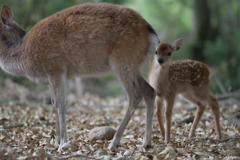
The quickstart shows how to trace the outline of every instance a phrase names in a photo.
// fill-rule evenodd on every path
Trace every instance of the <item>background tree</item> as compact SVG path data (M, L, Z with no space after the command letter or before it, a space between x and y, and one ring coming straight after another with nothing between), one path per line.
M15 16L14 20L18 22L27 32L40 20L56 12L73 5L88 2L103 2L121 4L131 8L135 10L145 18L152 26L158 34L161 41L172 42L172 40L182 37L184 42L182 49L174 55L174 59L185 59L189 58L201 61L210 66L212 70L211 90L215 93L221 93L219 87L215 81L215 77L218 77L224 88L232 90L237 90L240 86L240 63L237 61L240 60L240 0L196 0L192 1L186 0L127 0L60 0L56 1L42 0L20 0L18 1L12 0L0 1L0 6L7 5L13 10ZM83 83L87 85L88 91L104 95L115 95L122 92L120 85L113 76L107 76L95 79L86 79ZM25 78L17 77L11 77L11 79L27 86L36 86ZM5 74L0 74L0 83L3 84L4 79L10 75ZM144 68L145 76L147 77L150 64L151 62L143 67ZM103 89L97 86L104 86L109 89ZM42 88L47 89L47 87L43 87Z

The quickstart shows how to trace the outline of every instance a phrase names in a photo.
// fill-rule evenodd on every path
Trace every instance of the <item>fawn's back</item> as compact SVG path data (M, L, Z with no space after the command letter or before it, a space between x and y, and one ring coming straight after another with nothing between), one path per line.
M76 76L97 75L110 72L113 66L120 65L126 69L133 70L137 70L148 54L154 47L158 41L157 35L148 23L136 12L123 6L108 4L93 4L92 3L74 6L59 12L37 23L23 39L19 43L25 45L25 52L22 58L24 62L24 66L28 73L27 77L35 81L40 81L33 78L53 73L62 72L66 71L68 79ZM47 77L43 76L39 83L47 83Z
M208 86L209 82L209 76L210 72L208 66L200 62L192 60L175 60L177 61L172 61L169 70L169 79L168 79L171 86L175 86L178 94L179 93L184 92L189 89L194 90L198 89L203 86Z

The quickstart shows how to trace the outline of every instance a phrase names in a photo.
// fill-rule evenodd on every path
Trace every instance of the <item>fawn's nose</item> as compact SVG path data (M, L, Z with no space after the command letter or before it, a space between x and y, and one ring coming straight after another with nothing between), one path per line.
M161 64L164 62L164 58L163 60L162 58L157 61Z

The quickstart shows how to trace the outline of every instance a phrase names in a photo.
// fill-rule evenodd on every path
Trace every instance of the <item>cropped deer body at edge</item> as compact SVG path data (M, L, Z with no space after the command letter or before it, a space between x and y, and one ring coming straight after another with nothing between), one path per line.
M103 3L88 3L86 4L74 6L61 11L38 22L23 38L16 42L6 39L6 33L0 29L1 42L0 40L0 65L3 70L11 74L24 76L37 83L48 84L50 89L52 102L54 108L56 112L56 127L57 141L60 151L62 145L66 142L67 138L66 134L65 115L66 80L78 76L96 76L110 73L114 73L120 81L128 96L129 102L128 110L113 139L108 148L113 149L118 146L121 137L134 111L143 97L147 108L146 119L146 131L143 143L144 147L149 147L151 143L152 116L155 96L155 91L144 79L139 71L140 66L147 58L159 42L157 35L152 28L139 14L132 10L123 6ZM6 28L7 24L2 21L2 26ZM12 19L9 15L8 22ZM3 11L8 9L3 8Z
M165 142L168 143L170 142L171 118L174 101L177 94L181 94L185 99L193 103L198 106L197 112L192 126L188 137L192 137L194 134L197 126L206 106L207 105L211 107L214 116L217 136L219 138L221 138L220 123L219 121L220 115L218 103L215 97L211 95L208 88L210 71L208 67L204 64L200 62L192 60L179 60L171 61L172 56L173 52L179 50L182 44L182 39L178 39L171 45L167 43L163 42L157 46L155 58L152 65L149 76L150 81L150 85L155 89L157 93L156 100L156 114L161 134L164 139L165 137ZM166 103L165 114L165 130L162 121L162 113L163 101L167 102Z

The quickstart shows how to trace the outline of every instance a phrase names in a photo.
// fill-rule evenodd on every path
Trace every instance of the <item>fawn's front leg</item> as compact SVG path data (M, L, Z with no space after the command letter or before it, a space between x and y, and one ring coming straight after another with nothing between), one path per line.
M59 145L58 151L60 151L62 150L62 146L67 140L66 130L65 113L66 95L66 74L63 74L59 76L53 75L55 76L49 76L49 85L51 96L52 104L56 113L56 126L57 142Z
M156 109L155 114L157 118L158 123L160 131L161 134L163 139L165 138L165 131L162 119L163 114L162 113L163 103L164 99L161 97L157 96L156 99L155 103L156 105Z
M171 124L171 120L173 105L174 105L175 95L171 94L171 96L167 96L166 101L165 116L165 143L169 143L170 141Z

